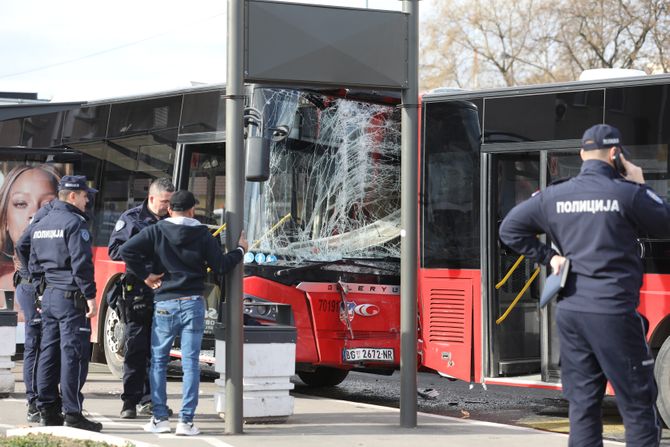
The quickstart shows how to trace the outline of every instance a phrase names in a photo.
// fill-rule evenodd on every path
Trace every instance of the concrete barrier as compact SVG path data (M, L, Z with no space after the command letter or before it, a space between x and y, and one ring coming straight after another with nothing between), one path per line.
M295 357L296 327L281 325L269 325L267 326L245 326L243 354L244 359L243 372L243 417L246 423L263 422L283 422L293 413L294 399L288 392L295 387L290 381L295 372ZM216 381L217 389L215 396L215 411L225 419L225 401L226 397L225 384L225 329L221 323L215 327L215 369L222 376Z
M13 291L4 291L5 295L5 301L8 305L8 309L0 309L0 340L3 340L0 344L0 397L6 397L15 390L15 381L12 372L14 365L12 358L16 352L17 313L13 308Z

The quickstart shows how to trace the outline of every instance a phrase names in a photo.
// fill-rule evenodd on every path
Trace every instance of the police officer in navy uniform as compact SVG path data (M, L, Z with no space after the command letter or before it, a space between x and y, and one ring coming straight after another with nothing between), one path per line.
M36 263L44 274L46 286L42 299L42 337L37 375L38 406L44 425L65 425L91 431L101 431L102 424L89 420L82 415L83 397L81 390L86 380L90 355L90 318L96 315L97 311L91 241L85 210L89 199L89 193L98 192L86 185L86 176L63 176L58 186L58 198L53 205L53 209L32 228L30 263ZM64 416L60 414L58 389L59 383L62 395L62 409Z
M626 446L656 446L660 443L661 428L655 405L657 390L653 374L654 358L646 342L644 321L636 311L642 284L643 266L638 250L638 237L645 236L667 238L670 234L670 206L645 184L642 169L625 159L620 132L610 125L595 125L583 134L581 156L584 161L579 176L550 186L514 208L505 218L500 229L500 239L514 250L552 268L554 273L559 275L567 257L570 261L570 270L557 307L556 318L560 341L561 377L564 395L569 400L570 446L602 446L601 404L608 379L613 386L619 411L624 419ZM561 254L540 241L536 235L546 233Z
M27 422L40 422L40 413L37 407L37 386L36 382L37 362L39 354L39 347L41 336L41 315L37 308L38 294L37 290L42 283L43 274L33 265L29 265L31 234L32 229L51 209L53 205L53 200L40 208L33 217L29 225L17 242L15 250L19 265L15 275L15 294L24 314L25 325L24 350L24 362L23 375L28 405Z
M153 292L144 282L127 272L123 281L123 296L117 299L117 309L125 324L125 347L123 385L121 418L134 418L138 415L136 408L139 403L141 414L151 414L151 396L148 373L151 354L151 326L153 311ZM123 244L142 229L159 221L167 216L169 202L175 188L168 178L160 178L153 181L149 188L148 198L139 206L129 209L121 215L110 238L108 249L110 258L121 262L120 249Z

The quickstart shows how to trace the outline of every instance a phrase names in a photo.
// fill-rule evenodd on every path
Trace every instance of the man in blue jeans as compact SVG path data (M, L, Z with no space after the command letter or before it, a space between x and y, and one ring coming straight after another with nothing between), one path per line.
M191 436L201 433L193 423L194 416L198 401L199 379L199 357L205 322L204 283L208 267L217 274L223 274L231 270L241 261L248 246L243 232L239 240L239 247L224 255L217 239L210 234L207 227L194 218L197 201L191 192L182 190L172 194L168 211L170 217L145 228L122 245L120 253L129 272L141 279L154 290L154 309L151 340L151 360L150 379L153 407L153 418L144 428L145 432L166 433L171 431L168 415L166 387L166 374L170 350L176 336L180 335L183 373L183 396L179 422L175 434ZM155 272L149 272L146 265L153 265Z

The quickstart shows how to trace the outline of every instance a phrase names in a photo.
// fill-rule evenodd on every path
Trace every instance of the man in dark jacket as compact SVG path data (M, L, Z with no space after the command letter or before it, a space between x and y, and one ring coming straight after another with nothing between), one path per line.
M40 422L40 413L37 407L37 386L36 379L42 319L37 307L38 294L37 289L43 281L43 274L38 269L36 265L29 265L32 229L52 209L55 199L40 208L32 218L29 225L17 242L15 250L20 266L16 273L15 295L24 314L25 326L24 359L23 375L28 405L27 422ZM44 290L39 290L40 295Z
M34 263L44 275L46 286L42 300L42 335L37 375L38 404L42 425L63 425L60 409L59 383L62 395L62 409L65 414L65 425L86 430L100 431L103 424L86 419L82 414L83 396L81 390L86 380L90 355L90 323L88 319L97 315L96 292L92 255L91 236L88 229L88 217L85 212L90 194L98 191L87 186L85 176L63 176L59 184L58 197L51 211L31 229L31 250L29 264Z
M151 289L140 279L127 272L123 280L123 295L117 298L116 308L124 323L125 341L123 376L123 385L121 418L130 419L135 418L137 414L136 406L140 405L140 414L151 414L150 386L147 371L150 360L151 328L153 309L153 294ZM167 216L169 201L175 189L169 178L160 178L153 181L149 187L148 197L141 205L131 208L122 214L116 224L108 245L108 251L110 258L116 261L121 261L120 249L126 241L146 227L154 224Z
M180 335L183 373L183 398L179 424L176 429L176 435L196 435L200 432L192 423L198 401L199 377L199 354L204 331L205 317L204 283L208 268L220 275L232 270L242 259L248 243L242 233L238 248L224 255L218 242L209 232L207 227L194 219L196 200L190 191L177 191L172 196L168 210L170 217L144 229L121 247L121 256L126 263L127 269L154 290L154 311L151 342L152 355L150 377L153 408L153 418L144 428L145 432L164 433L171 431L168 417L166 387L166 373L170 350L176 336ZM155 272L149 272L147 265L153 265Z
M670 237L670 205L645 184L642 169L624 159L620 132L614 127L600 124L589 128L583 135L581 156L584 161L579 176L554 184L512 209L503 221L500 230L500 239L515 251L553 268L554 274L559 274L569 258L571 267L557 307L556 320L560 340L561 376L564 396L569 400L570 434L569 446L602 446L601 405L608 379L615 391L617 404L624 421L627 446L658 446L661 433L655 406L657 391L653 373L654 357L646 341L643 321L637 310L644 267L638 253L638 236ZM558 248L561 254L537 238L538 233L546 233Z

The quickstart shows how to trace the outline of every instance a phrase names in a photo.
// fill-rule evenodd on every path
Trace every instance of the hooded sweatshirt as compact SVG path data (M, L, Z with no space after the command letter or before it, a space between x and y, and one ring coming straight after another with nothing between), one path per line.
M163 301L197 295L203 295L205 278L208 266L217 274L229 273L242 259L244 251L240 248L224 254L217 240L210 233L207 227L194 219L186 217L171 217L143 229L121 246L120 254L129 272L141 279L147 278L149 273L164 274L161 280L161 286L155 290L154 301ZM147 265L154 265L154 272L148 271Z

